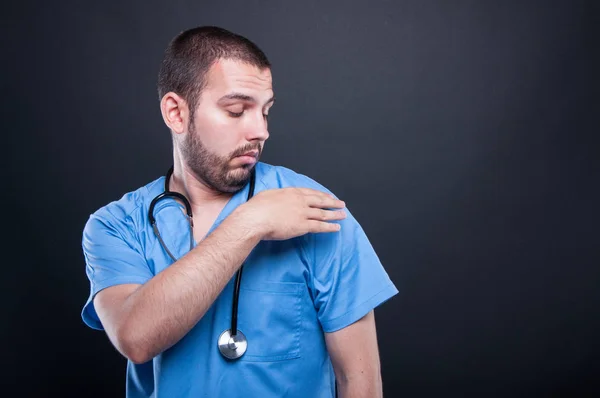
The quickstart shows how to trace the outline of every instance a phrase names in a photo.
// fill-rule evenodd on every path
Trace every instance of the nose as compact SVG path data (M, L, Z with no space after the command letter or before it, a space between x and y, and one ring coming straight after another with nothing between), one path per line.
M249 141L265 141L269 138L268 125L267 119L263 116L262 111L258 111L252 118L248 118L249 122L246 131L246 139Z

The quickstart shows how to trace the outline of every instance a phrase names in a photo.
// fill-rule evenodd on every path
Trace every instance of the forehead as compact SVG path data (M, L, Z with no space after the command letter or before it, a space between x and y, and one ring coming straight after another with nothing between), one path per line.
M218 59L210 68L206 76L206 86L204 91L209 91L213 95L221 95L233 91L247 93L251 92L259 95L272 96L272 78L270 69L266 68L262 70L255 66L251 65L236 60Z

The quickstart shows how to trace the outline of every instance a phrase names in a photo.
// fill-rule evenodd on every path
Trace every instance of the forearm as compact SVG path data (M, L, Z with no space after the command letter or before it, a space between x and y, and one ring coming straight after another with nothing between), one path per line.
M123 312L125 335L129 344L130 357L135 357L135 362L145 362L175 344L199 321L252 250L261 241L261 235L244 220L241 212L236 211L228 217L203 241L191 251L136 290L124 303Z

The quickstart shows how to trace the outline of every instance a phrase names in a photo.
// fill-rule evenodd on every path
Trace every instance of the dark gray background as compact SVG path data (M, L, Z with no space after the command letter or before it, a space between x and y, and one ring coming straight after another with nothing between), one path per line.
M123 397L126 361L113 349L104 333L86 328L79 316L89 290L81 247L81 232L90 212L163 174L172 162L170 135L161 118L154 84L164 46L181 30L204 24L221 26L251 38L266 52L272 63L277 102L271 112L270 133L262 160L288 167L316 179L344 199L367 233L400 294L376 310L385 396L569 396L600 392L599 241L597 205L599 176L598 2L464 1L232 1L27 2L2 7L2 96L5 181L9 184L3 191L3 257L2 296L3 388L17 387L19 396Z

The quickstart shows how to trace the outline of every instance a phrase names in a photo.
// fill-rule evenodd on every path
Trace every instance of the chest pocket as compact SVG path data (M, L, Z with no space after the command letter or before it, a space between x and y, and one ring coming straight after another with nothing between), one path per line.
M245 286L242 280L238 305L238 327L246 336L248 343L247 351L240 359L241 361L258 362L287 360L300 357L301 351L300 343L302 330L302 301L303 293L307 286L303 283L287 282L260 282Z

